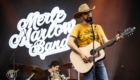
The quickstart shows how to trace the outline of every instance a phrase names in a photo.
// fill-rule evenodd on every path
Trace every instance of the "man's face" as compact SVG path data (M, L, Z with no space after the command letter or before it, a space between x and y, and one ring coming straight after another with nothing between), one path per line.
M55 66L56 67L52 66L54 72L58 71L59 69L59 65Z
M82 14L81 17L84 21L89 22L91 21L88 20L88 16L93 14L90 13L92 12L86 12Z

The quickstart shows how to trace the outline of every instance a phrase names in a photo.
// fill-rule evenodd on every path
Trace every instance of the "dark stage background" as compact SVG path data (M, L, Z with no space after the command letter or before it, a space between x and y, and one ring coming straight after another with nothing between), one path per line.
M9 41L12 35L21 33L17 30L17 26L18 22L22 19L26 19L30 12L34 13L37 11L41 13L39 14L45 14L43 13L47 12L51 13L52 9L57 6L60 10L64 10L67 15L63 22L60 23L62 25L64 21L65 22L71 21L73 18L73 14L77 11L79 6L84 3L87 3L91 9L95 4L96 8L96 9L92 11L93 16L93 20L95 24L100 24L102 27L105 33L108 38L109 39L113 38L117 33L117 31L123 32L124 29L135 26L136 28L134 35L130 36L131 37L126 37L122 40L114 44L113 46L105 48L106 56L105 60L104 58L104 63L106 67L109 79L110 80L139 80L140 78L139 73L140 75L140 61L139 63L140 53L139 48L140 42L139 44L140 39L139 35L140 35L140 4L138 0L0 0L0 79L3 80L7 80L6 76L6 72L9 70L8 67L9 64L12 64L13 60L9 60L15 50L16 49L12 49L9 45ZM23 46L24 47L18 47L15 54L15 63L20 63L26 65L34 65L38 66L44 70L49 69L48 65L52 62L51 61L55 60L59 61L61 66L65 64L70 62L69 55L71 51L70 49L54 54L46 56L44 60L41 59L39 55L35 56L36 57L31 57L29 53L29 49L27 47ZM47 38L44 43L51 42L52 42L56 40L60 40L61 41L62 39L67 37L68 33L66 34L61 34L61 35L57 37L55 36L49 39ZM18 72L17 80L25 80L27 77L24 73L20 72ZM77 71L73 69L71 69L71 78L76 79L78 78ZM46 24L44 23L39 29L43 28L48 30L50 26L50 24ZM66 76L68 77L68 70L62 69L62 73ZM78 19L75 23L78 23L82 21ZM80 80L83 80L81 74L80 76Z

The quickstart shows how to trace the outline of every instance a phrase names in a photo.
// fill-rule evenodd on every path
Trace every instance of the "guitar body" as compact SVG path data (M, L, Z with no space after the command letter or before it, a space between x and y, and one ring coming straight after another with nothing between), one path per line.
M89 71L92 67L93 66L93 62L89 63L91 62L85 63L78 54L73 51L72 51L70 55L70 59L73 65L77 71L81 73L85 73ZM87 57L91 57L92 55L91 56L90 52L93 48L93 42L88 45L89 46L83 47L78 48L83 52L84 52ZM105 58L105 53L103 49L102 48L99 52L100 55L99 56L97 51L96 53L95 62L97 62ZM94 41L94 49L95 49L101 45L96 41Z

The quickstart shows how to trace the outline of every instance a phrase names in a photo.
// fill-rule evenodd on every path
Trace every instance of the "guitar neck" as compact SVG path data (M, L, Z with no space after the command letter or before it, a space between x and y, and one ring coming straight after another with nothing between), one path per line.
M95 49L96 51L97 52L111 44L115 42L116 42L116 37L112 39L106 43Z
M113 43L116 41L116 37L112 39L106 43L97 48L96 48L94 53L99 51L104 48ZM124 32L119 35L121 36L125 36L130 34L133 33L136 28L134 26L133 28L129 28L124 31ZM93 55L93 48L90 52L91 55Z

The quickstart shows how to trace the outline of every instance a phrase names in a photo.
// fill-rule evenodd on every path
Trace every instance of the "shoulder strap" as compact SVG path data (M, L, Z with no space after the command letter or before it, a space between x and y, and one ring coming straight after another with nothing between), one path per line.
M98 35L101 42L102 45L103 43L103 41L101 37L101 34L100 34L98 26L95 25L96 30Z

